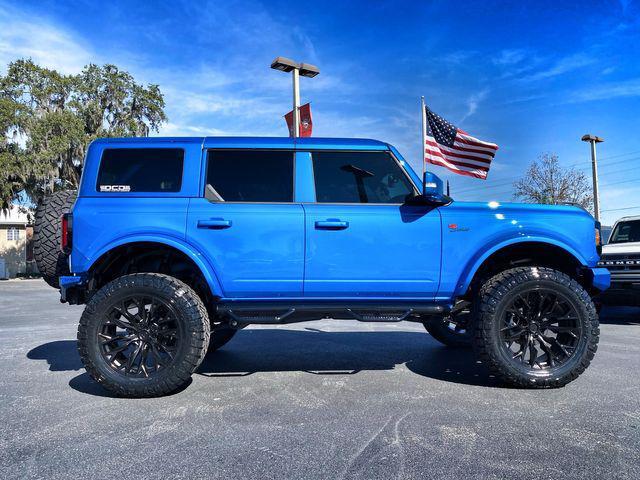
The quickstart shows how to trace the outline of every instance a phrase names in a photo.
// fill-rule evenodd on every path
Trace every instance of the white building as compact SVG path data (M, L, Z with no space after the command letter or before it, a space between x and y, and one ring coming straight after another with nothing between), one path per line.
M32 227L28 226L28 217L26 213L20 211L17 206L12 206L8 212L0 212L0 278L14 278L19 274L23 274L32 269L27 269L27 245L29 245L29 259L32 260L31 242L33 231Z

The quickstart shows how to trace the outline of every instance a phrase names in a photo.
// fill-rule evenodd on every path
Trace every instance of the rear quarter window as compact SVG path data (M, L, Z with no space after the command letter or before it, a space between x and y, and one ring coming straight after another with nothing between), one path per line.
M145 148L117 149L104 149L101 159L96 188L97 192L180 192L182 184L184 157L184 149Z

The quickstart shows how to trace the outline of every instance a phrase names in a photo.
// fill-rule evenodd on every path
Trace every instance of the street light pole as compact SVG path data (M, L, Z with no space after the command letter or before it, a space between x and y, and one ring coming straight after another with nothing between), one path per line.
M300 102L299 77L300 75L311 78L315 77L320 73L318 68L312 64L294 62L293 60L283 57L278 57L271 63L271 68L273 69L292 73L293 89L293 137L298 137L300 134L300 116L299 112Z
M597 163L596 150L596 144L604 141L603 138L588 134L585 134L580 140L590 143L591 150L592 168L593 186L594 208L594 216L597 222L600 220L599 194L598 179Z
M300 115L299 111L300 103L299 78L299 69L295 68L292 70L293 86L293 138L299 137L300 133Z

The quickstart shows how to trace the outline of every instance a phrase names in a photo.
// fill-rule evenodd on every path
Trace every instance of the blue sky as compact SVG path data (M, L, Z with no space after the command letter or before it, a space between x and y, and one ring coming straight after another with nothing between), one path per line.
M377 138L395 144L413 165L420 165L420 95L424 95L432 109L471 134L501 145L487 182L448 174L442 167L432 167L441 177L450 179L454 198L461 200L510 200L512 183L541 152L557 152L563 164L590 171L588 146L578 140L585 133L597 134L607 140L599 146L602 219L608 224L621 215L640 214L640 5L630 0L582 2L446 2L391 1L387 2L234 2L230 1L166 2L107 2L23 1L4 3L0 0L0 69L15 58L30 57L39 63L69 73L78 71L87 63L114 63L132 73L140 81L158 83L165 95L169 120L160 133L164 135L287 135L282 115L290 109L290 76L268 69L271 61L277 54L319 65L321 73L316 79L301 79L302 101L312 101L315 135Z

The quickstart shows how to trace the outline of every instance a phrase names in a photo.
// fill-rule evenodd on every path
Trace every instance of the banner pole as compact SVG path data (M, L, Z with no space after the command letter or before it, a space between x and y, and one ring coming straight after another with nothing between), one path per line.
M422 123L422 141L421 146L423 169L422 180L423 186L422 192L424 196L426 193L426 157L425 153L426 145L426 113L424 96L421 96L421 101Z

